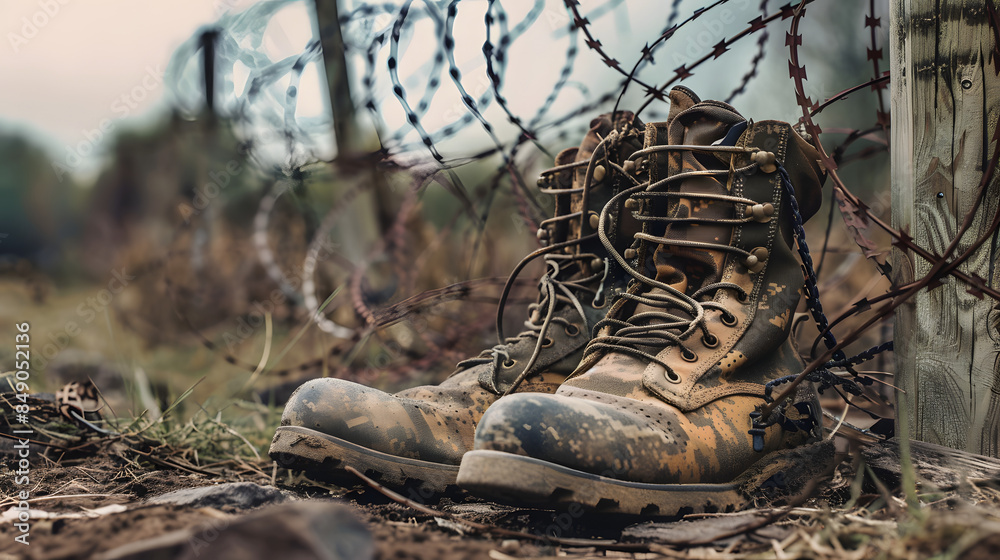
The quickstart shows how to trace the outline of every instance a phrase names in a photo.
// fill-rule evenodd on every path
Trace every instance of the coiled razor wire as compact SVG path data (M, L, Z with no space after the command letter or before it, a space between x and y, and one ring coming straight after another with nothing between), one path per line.
M357 107L368 113L387 159L419 151L430 153L440 170L495 156L504 161L497 173L510 173L510 186L526 223L532 223L540 209L512 163L522 147L532 144L545 154L541 135L561 140L578 137L581 127L576 119L622 103L628 84L636 84L648 121L656 118L650 103L664 99L667 87L690 77L696 67L720 58L740 40L755 34L758 46L749 66L727 99L745 92L765 56L769 24L799 17L809 0L786 4L768 15L768 0L760 0L757 15L746 28L707 49L703 55L664 73L662 68L649 70L655 81L645 82L638 74L656 63L655 50L667 46L679 31L728 2L717 0L681 19L682 1L674 0L659 14L665 24L659 36L647 41L630 72L610 54L615 44L602 44L594 22L629 9L623 0L612 0L584 6L574 0L564 0L557 6L565 21L552 28L546 57L561 53L562 61L543 83L530 85L546 94L529 117L517 114L511 101L511 89L525 87L509 81L512 46L550 14L552 1L534 0L515 24L501 0L462 3L458 0L405 0L397 2L357 3L342 7L340 20L349 67L356 69L362 87L354 92ZM258 151L267 141L280 140L280 169L287 179L305 163L320 161L332 151L331 116L303 116L299 111L302 74L314 64L323 76L323 60L316 24L301 53L275 60L265 50L265 33L277 14L292 5L313 13L311 0L265 0L240 13L226 14L215 23L217 108L251 138ZM200 33L179 48L169 64L164 78L180 113L192 118L200 112L204 98L198 61ZM456 19L466 8L485 9L481 65L487 86L480 91L469 91L462 78L466 62L455 57L476 51L458 46ZM828 349L837 344L820 304L816 278L797 211L796 235L806 274L806 302ZM618 77L604 81L604 91L591 92L587 84L573 81L573 74L585 59L580 51L581 34L588 53ZM840 351L814 376L821 385L846 385L826 374L830 368L850 368L892 345L887 342L850 359ZM429 114L437 99L448 90L459 97L461 112L453 121L439 126ZM457 153L443 151L442 144L467 130L485 137L491 147L461 142ZM501 183L497 180L478 192L479 215L486 215ZM875 0L870 0L865 25L871 30L871 51L880 56L875 46ZM564 90L578 88L587 101L560 107ZM404 45L419 43L431 51L402 61ZM394 126L387 122L385 108L401 108L404 119ZM237 64L247 68L244 86L236 83ZM266 225L270 204L263 204L256 220ZM885 85L875 58L873 85ZM502 129L490 120L498 114L512 126ZM327 329L347 338L349 333L330 323ZM287 291L287 278L267 272ZM266 239L258 235L257 247L267 254ZM420 32L426 22L433 30L433 36ZM314 294L308 295L311 310L318 302ZM657 87L657 77L665 74L669 79ZM311 274L316 262L307 262L304 269ZM769 391L786 381L777 380L768 386ZM795 64L801 82L805 69ZM309 254L315 258L315 240ZM325 236L330 227L319 228Z
M785 168L779 164L777 171L792 217L793 234L801 261L805 282L805 293L806 305L816 324L825 345L830 349L837 347L837 340L829 328L830 324L825 314L819 297L818 282L803 226L804 221L800 212L792 182ZM872 380L853 371L853 366L869 360L882 352L893 349L893 343L889 341L848 358L842 350L836 350L833 354L833 359L805 376L808 381L815 383L820 392L832 387L842 387L852 395L863 395L862 385L872 385ZM754 450L763 451L765 428L781 420L782 414L773 414L765 419L759 409L750 414L752 427L748 432L753 438ZM795 374L770 381L765 386L765 401L769 403L773 401L772 393L775 387L795 381L799 374ZM853 374L853 379L836 376L830 370L834 368L844 368ZM882 419L873 413L866 411L875 418Z
M536 0L522 5L528 9L514 21L501 0L487 0L483 24L482 57L460 62L455 55L463 37L456 36L456 16L466 8L480 10L482 4L457 0L406 0L399 2L359 2L343 9L340 19L349 66L357 70L356 106L367 113L384 149L392 155L423 150L443 165L468 162L467 154L444 154L438 146L476 124L496 150L479 153L510 158L521 143L532 142L545 155L548 146L540 140L543 132L556 139L571 138L576 129L575 118L592 114L624 90L623 85L638 80L639 68L629 74L619 71L621 79L604 83L608 90L594 94L588 84L571 79L582 63L601 64L591 59L581 60L578 42L581 29L586 36L587 47L600 53L606 66L613 63L595 34L594 23L627 12L628 2L613 0L588 5L585 11L573 1ZM268 52L265 36L279 12L293 7L315 18L312 0L264 0L239 13L225 14L209 28L217 32L215 43L217 112L237 122L243 135L254 138L258 149L285 170L329 158L333 151L330 115L304 116L301 111L303 93L324 94L299 91L304 72L314 67L322 77L324 65L316 24L301 53L278 59ZM532 78L530 89L544 93L544 98L526 114L518 114L510 103L510 91L525 90L524 85L507 82L514 44L546 23L552 27L556 12L562 12L544 47L546 60L558 56L562 62L540 82ZM204 104L200 32L179 47L167 67L165 81L178 111L187 118L196 118ZM681 28L728 1L721 0L699 10L679 24L682 2L674 0L663 17L667 26L651 48L660 47ZM453 121L431 125L427 118L437 98L456 95L461 108ZM575 88L591 103L574 103L572 111L554 111L567 89ZM432 51L417 60L401 60L403 39ZM466 63L477 64L473 71L488 86L471 92L463 79ZM394 102L403 110L402 120L389 125L386 110ZM510 126L501 130L486 112L495 107ZM650 50L638 66L654 63ZM417 27L429 23L432 32ZM472 49L462 48L463 57Z

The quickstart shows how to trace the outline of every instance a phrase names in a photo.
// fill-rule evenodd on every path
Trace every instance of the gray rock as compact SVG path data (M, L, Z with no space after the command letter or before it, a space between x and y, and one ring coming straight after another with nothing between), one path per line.
M268 504L275 504L284 502L287 498L278 488L246 482L238 482L192 488L182 489L157 496L148 500L149 504L170 504L197 507L213 507L230 506L239 509L249 509Z
M752 533L760 538L780 540L788 536L793 529L785 526L770 524L760 524L768 519L765 515L753 511L740 515L703 518L690 521L685 520L664 523L650 522L629 526L622 533L623 540L629 541L636 540L678 545L697 544L705 544L715 542L726 542L733 538L741 539Z
M375 546L368 528L356 515L354 509L341 503L328 501L301 501L287 504L271 506L250 514L220 519L117 548L97 556L97 560L193 560L197 559L226 560L280 559L285 560L369 560L374 557Z

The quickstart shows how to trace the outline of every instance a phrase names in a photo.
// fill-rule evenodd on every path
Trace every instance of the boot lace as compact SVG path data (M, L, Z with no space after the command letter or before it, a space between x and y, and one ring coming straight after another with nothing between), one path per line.
M716 282L704 285L689 295L634 268L612 245L606 233L609 212L625 199L645 200L681 198L728 203L743 207L742 217L727 219L661 216L636 212L635 217L641 221L671 224L743 224L752 222L767 214L766 205L744 197L709 193L685 192L667 192L663 190L672 183L696 177L725 175L730 182L735 175L749 172L761 164L754 162L746 166L736 168L682 172L654 182L641 182L613 163L617 171L630 178L634 184L613 197L601 212L598 224L598 235L609 254L623 270L645 287L632 289L618 296L656 309L634 314L626 320L607 317L595 325L595 332L609 326L611 333L596 337L586 349L587 355L599 350L609 350L628 354L661 365L667 373L667 379L676 384L682 380L654 353L668 346L680 346L682 359L693 361L697 355L683 344L699 330L706 346L712 347L719 341L707 328L707 312L720 312L722 323L734 327L738 319L722 305L711 299L719 289L732 289L740 301L745 301L750 295L736 283ZM641 232L634 236L640 242L676 247L704 249L738 254L749 267L757 264L757 257L744 249L731 245L669 238ZM710 153L755 153L759 148L712 145L659 145L635 152L628 160L635 160L655 152L674 151L696 151ZM663 292L652 292L656 287Z
M584 331L589 332L590 327L581 297L592 294L591 306L601 306L610 264L606 258L593 252L565 251L597 239L596 233L545 246L522 259L513 270L501 294L497 315L498 344L477 356L458 363L456 373L474 366L485 364L492 365L480 377L480 382L488 389L498 394L506 395L516 390L532 372L543 350L554 343L548 335L553 325L561 325L568 336L578 335L582 327L556 313L568 307L574 309L582 322ZM544 257L546 272L540 277L538 287L539 299L528 306L528 319L524 322L525 330L512 337L504 337L503 316L509 293L521 271L538 257ZM596 149L590 159L551 168L543 172L543 176L574 170L578 167L589 166L585 185L577 188L540 188L543 194L566 195L583 193L584 199L582 206L586 208L586 195L592 178L594 163L600 150ZM502 388L501 377L507 377L518 363L511 355L512 346L525 339L535 339L535 345L532 354L506 389ZM584 212L579 211L559 215L541 222L539 232L548 231L547 227L577 218L582 219ZM582 262L597 262L598 258L602 263L600 270L584 276Z

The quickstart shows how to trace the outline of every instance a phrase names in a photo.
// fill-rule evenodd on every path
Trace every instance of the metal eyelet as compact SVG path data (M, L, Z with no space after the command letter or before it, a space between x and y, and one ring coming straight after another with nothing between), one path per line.
M601 183L606 175L606 168L602 165L597 165L594 170L593 175L593 183Z
M777 170L776 157L773 152L762 151L758 151L751 154L751 161L758 164L761 171L765 173L772 173Z
M769 203L765 203L763 204L755 204L750 209L750 216L755 222L762 223L766 223L770 221L775 212L773 204Z
M512 359L508 359L503 362L502 365L505 369L509 369L513 367L517 362L517 360Z
M550 337L545 337L543 340L541 347L543 348L547 348L551 347L554 343L553 339L549 338Z
M740 303L746 303L749 299L749 294L746 292L741 291L737 293L736 298Z
M668 382L676 384L681 382L680 377L676 373L671 370L667 369L664 373L665 378Z
M580 334L581 330L576 324L572 323L564 327L564 331L567 336L574 337Z
M759 247L752 250L748 256L744 259L743 263L751 273L757 273L764 269L766 262L769 257L769 251L764 247Z
M723 325L730 327L736 326L738 323L738 318L734 315L728 312L724 312L720 319Z
M717 336L710 334L708 334L703 336L701 340L704 346L708 348L714 348L718 346L719 340Z
M697 362L698 358L697 354L690 350L686 348L681 348L681 358L688 362Z

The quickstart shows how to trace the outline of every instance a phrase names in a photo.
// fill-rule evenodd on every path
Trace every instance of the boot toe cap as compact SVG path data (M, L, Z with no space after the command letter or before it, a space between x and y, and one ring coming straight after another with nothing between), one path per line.
M679 478L681 474L669 472L669 456L682 456L688 443L681 434L674 435L651 429L643 417L637 417L609 404L559 395L519 394L502 398L486 412L476 432L475 448L507 452L540 459L578 470L611 478L645 482L664 482Z
M698 410L686 413L661 403L647 403L601 393L576 391L574 395L514 395L501 399L486 412L476 431L475 449L499 451L532 457L584 472L625 481L661 484L726 482L741 472L762 456L752 450L747 417L757 399L741 398L726 398Z
M473 425L459 422L449 425L442 411L434 403L397 397L379 390L341 379L319 378L305 383L293 394L283 413L281 425L305 427L367 448L397 456L436 462L457 464L467 447L463 440L471 440Z

